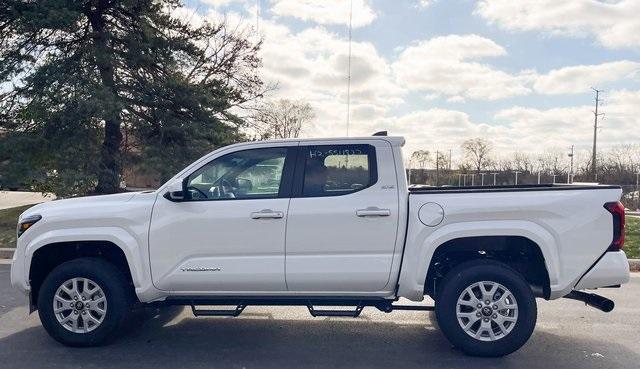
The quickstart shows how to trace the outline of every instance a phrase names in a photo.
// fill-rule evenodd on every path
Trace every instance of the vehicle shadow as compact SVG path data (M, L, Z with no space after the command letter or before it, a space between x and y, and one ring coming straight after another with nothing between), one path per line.
M335 319L311 320L287 320L275 319L268 314L257 314L243 318L192 318L183 313L182 308L145 311L138 319L133 319L126 335L108 346L81 349L65 347L53 341L39 325L31 326L0 339L0 368L132 368L389 368L495 368L569 368L637 368L640 355L618 344L607 342L606 346L598 340L569 338L538 330L526 346L519 351L504 358L492 359L481 359L469 357L452 348L439 331L426 319L424 324L403 324L400 315L397 322Z

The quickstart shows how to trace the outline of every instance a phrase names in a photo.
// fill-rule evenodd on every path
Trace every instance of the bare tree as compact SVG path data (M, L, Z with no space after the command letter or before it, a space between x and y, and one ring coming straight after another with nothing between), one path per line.
M492 146L490 142L485 139L481 138L472 138L474 139L469 139L463 142L461 146L464 152L465 158L469 164L469 166L473 168L478 172L479 172L488 166L490 162L489 156L492 150Z
M431 161L431 153L427 150L416 150L418 151L414 151L411 155L411 162L414 163L418 164L419 168L424 169L427 163Z
M258 108L252 119L256 131L260 139L285 138L297 138L304 129L311 123L315 116L312 106L307 102L285 99L281 99L276 101L270 101Z

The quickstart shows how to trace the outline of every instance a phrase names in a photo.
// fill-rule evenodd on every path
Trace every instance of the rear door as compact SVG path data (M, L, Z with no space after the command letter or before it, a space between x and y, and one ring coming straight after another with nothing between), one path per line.
M356 140L349 144L323 145L305 144L300 146L294 180L294 197L290 202L287 225L286 248L286 282L289 291L332 292L360 292L381 291L387 286L394 253L398 223L398 189L391 145L383 140Z

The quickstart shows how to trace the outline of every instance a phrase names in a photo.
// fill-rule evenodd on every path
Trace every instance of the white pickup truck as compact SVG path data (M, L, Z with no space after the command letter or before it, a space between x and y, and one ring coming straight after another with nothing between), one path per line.
M32 311L37 309L43 326L52 337L69 346L99 345L114 337L134 304L189 305L197 316L238 316L247 305L306 305L313 316L357 316L368 306L386 312L411 309L434 310L440 329L451 343L469 355L504 356L525 344L536 325L536 297L548 300L569 297L608 312L613 308L613 301L581 290L619 286L629 281L629 267L624 251L624 209L620 203L621 189L614 186L546 185L522 186L408 188L401 150L405 139L381 135L361 138L303 139L243 143L221 148L194 162L157 190L54 201L29 208L19 218L17 247L11 269L12 285L29 296ZM400 298L419 302L429 295L435 306L397 304Z

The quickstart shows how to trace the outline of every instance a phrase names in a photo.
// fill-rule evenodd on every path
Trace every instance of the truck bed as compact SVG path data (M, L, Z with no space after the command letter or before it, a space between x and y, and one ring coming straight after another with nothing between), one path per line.
M460 193L495 192L508 192L531 191L551 191L574 190L594 190L617 189L621 189L621 186L611 185L561 184L528 184L524 185L509 185L462 186L442 187L420 186L413 186L409 187L409 192L412 194L429 193Z

